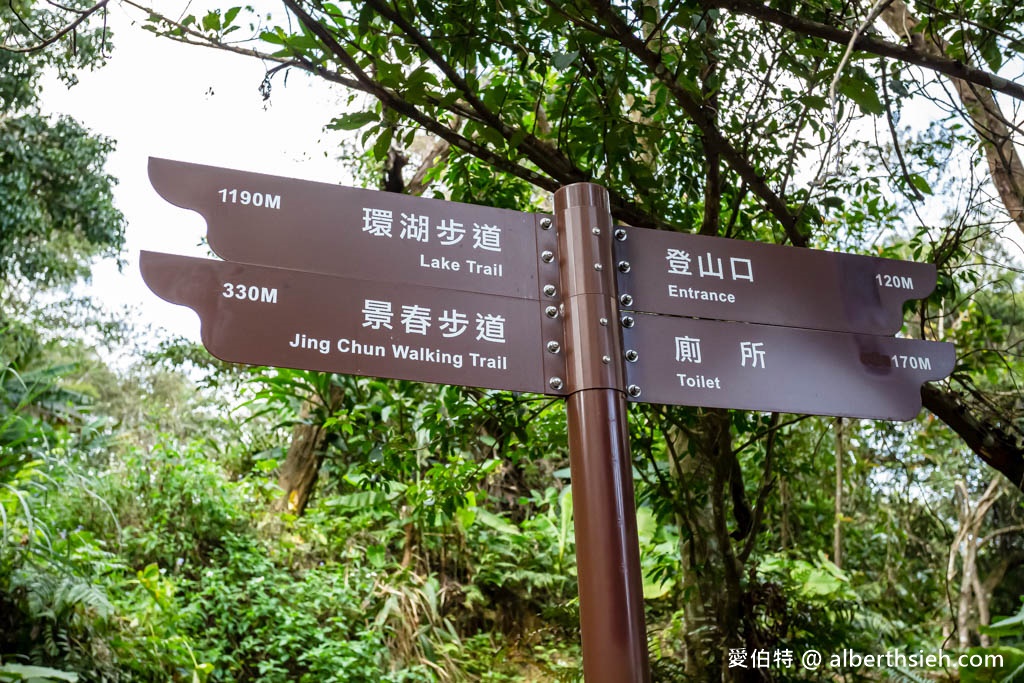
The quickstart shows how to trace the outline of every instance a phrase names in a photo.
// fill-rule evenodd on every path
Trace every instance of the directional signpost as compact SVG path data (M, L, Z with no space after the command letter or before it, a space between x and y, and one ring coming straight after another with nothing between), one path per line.
M911 420L921 409L920 384L947 376L954 369L955 355L953 345L883 336L897 332L903 323L902 306L908 300L927 297L937 284L934 265L636 228L617 228L614 248L630 401L897 420Z
M458 291L352 279L314 273L147 252L141 253L140 265L144 278L154 292L169 302L190 307L202 318L202 342L215 357L233 362L412 380L541 393L550 390L547 377L564 375L564 361L560 355L543 353L544 336L561 335L559 323L543 314L536 301Z
M614 246L619 273L618 290L629 304L622 307L650 313L862 333L890 335L899 331L903 323L902 304L908 300L926 298L937 285L934 265L639 228L619 228Z
M920 387L924 382L944 378L953 370L955 359L953 345L917 340L720 321L639 314L632 327L623 331L627 359L627 390L631 400L668 404L901 420L912 420L921 409Z
M170 202L205 216L210 246L223 261L143 252L140 264L145 281L160 297L198 312L204 344L213 355L228 361L565 396L567 409L585 678L590 683L646 683L649 672L625 400L908 421L921 410L920 384L948 376L956 360L952 344L890 337L901 329L903 303L929 295L937 279L932 265L614 226L605 189L585 182L556 191L554 217L391 194L152 158L148 169L155 189Z
M212 251L225 260L370 280L397 282L524 298L538 298L538 240L540 215L347 187L153 158L149 161L150 180L157 192L172 204L199 212L207 221L207 239Z

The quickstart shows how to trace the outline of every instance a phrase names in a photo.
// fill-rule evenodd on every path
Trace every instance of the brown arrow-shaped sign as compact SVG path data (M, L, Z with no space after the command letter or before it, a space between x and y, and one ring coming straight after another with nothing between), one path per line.
M627 377L632 400L668 404L909 421L921 411L920 385L950 375L956 362L953 344L899 338L643 314L635 314L627 320L632 326L623 330Z
M298 271L143 251L139 262L145 283L162 299L194 309L202 321L202 342L214 356L232 362L528 392L559 394L548 378L565 376L564 354L547 351L548 342L562 340L561 320L547 316L541 301L382 282L372 282Z
M712 319L751 322L814 329L885 335L897 333L903 324L903 302L927 297L936 285L935 265L640 228L620 228L615 246L619 271L618 288L635 311Z
M206 219L208 241L214 252L225 260L336 275L364 280L389 281L522 298L540 299L539 253L554 248L555 238L540 228L541 215L320 183L150 157L149 174L152 185L163 198L180 207L196 211ZM539 248L538 235L548 236Z

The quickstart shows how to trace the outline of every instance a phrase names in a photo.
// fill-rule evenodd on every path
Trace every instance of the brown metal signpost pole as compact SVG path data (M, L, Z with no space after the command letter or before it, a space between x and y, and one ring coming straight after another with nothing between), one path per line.
M622 348L617 311L615 276L617 267L612 254L613 229L606 190L596 184L580 183L559 189L555 195L555 219L559 241L561 278L565 308L565 335L567 362L567 412L576 541L584 671L586 683L647 683L650 679L643 605L642 587L622 365Z

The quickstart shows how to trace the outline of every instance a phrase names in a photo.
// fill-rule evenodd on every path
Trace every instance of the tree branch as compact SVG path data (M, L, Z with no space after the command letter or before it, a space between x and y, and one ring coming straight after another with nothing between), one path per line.
M427 37L420 32L408 21L398 13L379 0L365 0L368 4L379 14L393 23L422 50L452 84L476 114L474 118L498 132L509 142L521 131L507 124L484 104L465 80L446 60ZM587 180L587 175L571 163L559 149L538 139L528 132L518 146L540 168L553 177L562 179L569 182L579 182Z
M892 110L892 104L887 85L888 75L883 61L881 72L882 100L884 105L886 118L895 153L901 170L901 175L910 193L916 201L924 201L924 196L921 192L913 183L902 151L895 120Z
M853 42L854 49L880 56L893 58L1003 93L1020 100L1024 100L1024 85L1009 80L942 55L929 54L913 44L905 46L869 36L861 36ZM744 15L783 27L792 31L846 46L854 37L853 32L808 19L791 15L751 0L702 0L705 7L721 9Z
M755 504L751 526L751 530L738 556L740 563L745 564L755 546L755 542L758 537L767 504L770 491L774 489L776 479L773 474L773 466L776 439L779 427L779 413L772 413L770 417L770 425L765 446L765 455L762 474L761 487Z
M562 153L534 138L536 145L529 145L531 136L519 148L529 160L548 175L542 175L493 152L486 147L466 138L420 110L397 93L383 86L365 73L332 34L294 0L283 0L285 5L311 34L316 36L354 79L346 79L330 69L296 58L302 68L333 82L338 82L374 96L385 106L408 118L451 145L479 158L497 169L523 179L551 193L563 185L588 180L589 174L565 159ZM662 220L651 216L624 197L609 189L609 196L613 217L632 225L650 227L671 227ZM437 99L435 104L462 116L470 116L486 124L478 112L464 108L451 108ZM503 126L498 132L507 138L515 131L511 127Z
M611 7L605 0L591 0L591 4L608 28L602 34L616 41L641 61L666 87L686 114L702 133L707 151L718 153L764 203L772 214L782 225L791 242L797 246L806 246L808 240L798 229L798 217L789 209L784 200L769 187L764 176L754 168L746 157L734 147L714 125L714 116L669 71L658 54L651 50L643 39L635 35L627 24Z
M521 178L537 186L552 192L559 188L559 183L550 178L524 168L503 158L484 147L458 134L435 119L423 113L416 107L379 83L362 70L356 61L324 26L308 13L294 0L283 0L285 6L290 10L309 32L316 36L345 69L354 77L358 89L374 96L384 105L415 122L438 137L447 141L452 145L482 159L496 168ZM326 68L301 60L305 68L328 80L337 82L336 74Z
M958 76L954 74L952 83L962 103L966 117L981 139L988 163L992 181L1011 219L1024 231L1024 164L1016 152L1011 133L1011 125L1003 114L989 86ZM893 31L906 33L909 37L922 36L917 31L920 22L912 15L903 0L894 0L893 4L883 15L883 20ZM929 36L929 40L919 39L920 44L917 49L923 53L945 59L946 43L938 36Z
M951 390L943 390L933 383L927 383L921 389L923 405L933 413L963 439L966 445L986 463L1001 473L1018 489L1024 490L1024 447L1014 441L1007 435L973 414L968 407Z
M68 24L47 38L37 35L24 21L13 6L13 2L9 3L11 9L22 23L40 42L26 47L14 47L0 44L0 50L15 53L28 53L40 51L53 44L69 33L73 31L91 16L106 6L110 0L102 0L91 7L84 10L69 10L79 14L78 18Z

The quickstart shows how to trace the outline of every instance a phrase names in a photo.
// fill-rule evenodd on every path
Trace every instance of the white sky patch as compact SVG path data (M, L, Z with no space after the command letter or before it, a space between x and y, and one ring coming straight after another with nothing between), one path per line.
M139 17L112 3L107 22L114 34L112 57L103 68L78 74L80 83L69 90L54 77L43 81L43 108L46 113L71 115L94 132L117 140L117 150L108 158L107 171L121 182L115 189L115 203L127 218L126 267L120 274L113 262L100 262L93 270L93 283L84 289L115 309L127 305L140 309L143 323L153 323L198 342L199 318L189 309L162 301L146 287L137 269L140 249L206 257L209 251L199 244L205 234L205 222L199 215L166 202L152 189L146 172L149 156L305 179L351 184L352 168L337 158L341 136L322 127L343 109L342 93L301 72L275 75L271 100L264 102L258 89L267 69L258 59L180 43L152 35L135 22Z

